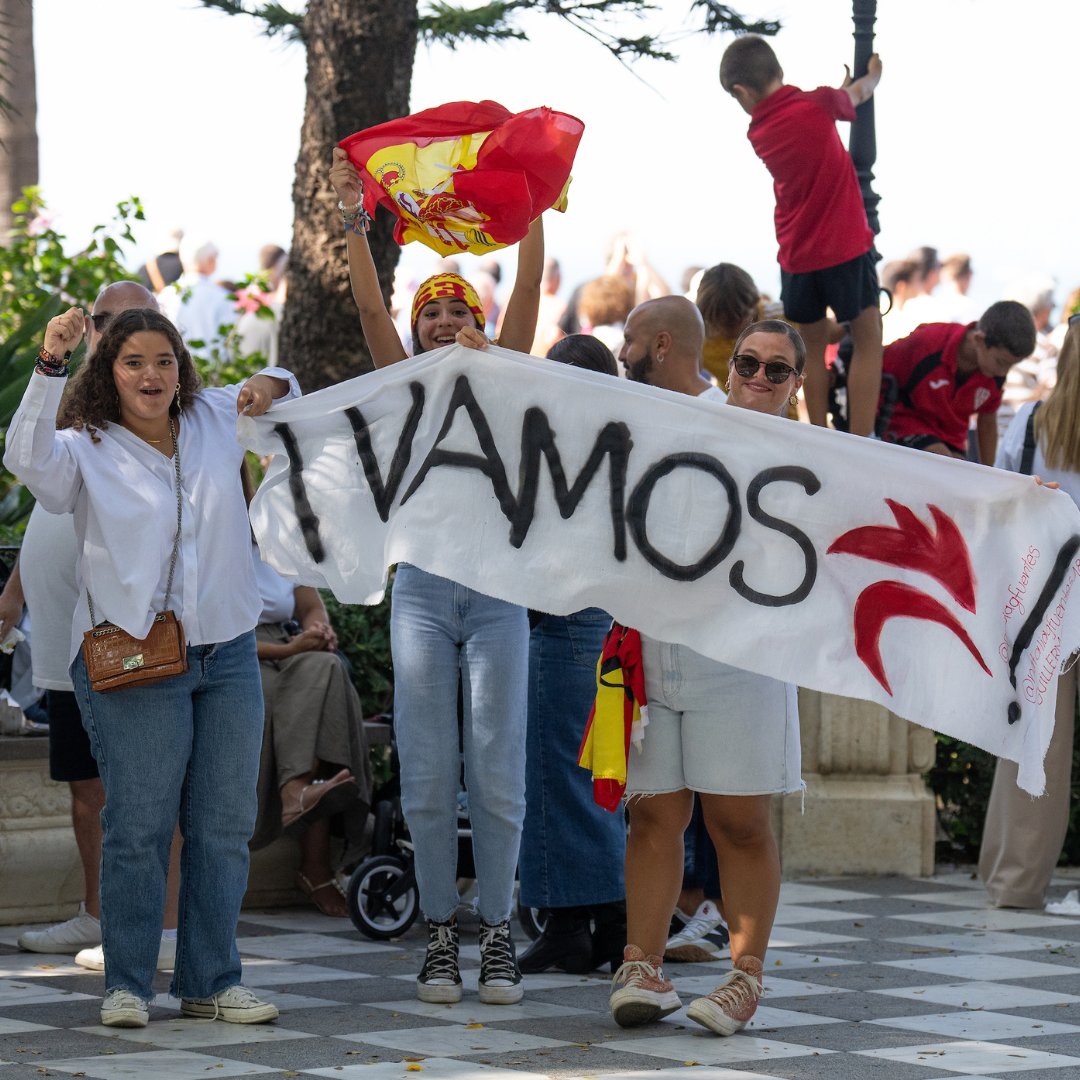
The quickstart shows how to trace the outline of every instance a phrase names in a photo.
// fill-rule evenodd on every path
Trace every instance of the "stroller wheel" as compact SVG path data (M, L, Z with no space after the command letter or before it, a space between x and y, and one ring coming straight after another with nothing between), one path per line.
M547 923L548 913L546 909L525 906L519 899L517 910L519 924L530 939L534 940L539 937Z
M352 872L347 891L347 901L352 922L360 932L373 939L386 940L402 935L415 921L419 912L418 893L413 867L396 856L385 855L367 858Z

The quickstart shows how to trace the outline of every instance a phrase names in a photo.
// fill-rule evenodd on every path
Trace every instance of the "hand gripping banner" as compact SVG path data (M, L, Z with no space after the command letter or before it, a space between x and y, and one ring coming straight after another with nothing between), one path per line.
M449 103L352 134L339 143L360 173L364 186L364 209L372 215L378 202L396 215L395 240L402 245L417 240L444 256L466 252L481 254L515 243L525 236L531 222L549 208L564 209L571 167L585 125L574 117L543 106L515 114L493 101Z

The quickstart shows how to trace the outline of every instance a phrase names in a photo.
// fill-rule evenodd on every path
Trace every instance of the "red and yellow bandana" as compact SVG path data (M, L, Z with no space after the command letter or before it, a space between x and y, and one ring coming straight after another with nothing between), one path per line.
M428 278L418 288L412 303L410 324L414 331L420 313L424 306L433 300L447 297L462 300L473 314L479 328L483 331L486 321L483 309L476 291L464 278L452 273L441 273Z

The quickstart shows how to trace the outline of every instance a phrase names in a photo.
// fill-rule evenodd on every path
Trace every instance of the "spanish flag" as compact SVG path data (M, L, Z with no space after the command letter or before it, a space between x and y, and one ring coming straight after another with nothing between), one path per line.
M630 742L640 743L644 726L648 723L640 636L638 631L614 623L605 637L597 668L597 695L588 719L578 756L578 766L591 770L593 777L593 802L610 811L617 810L625 789Z
M364 187L364 208L372 215L378 202L396 215L395 240L402 245L417 239L443 256L468 251L479 255L518 242L546 208L564 209L570 170L585 125L575 117L543 107L513 114L494 101L449 103L355 133L339 142L359 171Z

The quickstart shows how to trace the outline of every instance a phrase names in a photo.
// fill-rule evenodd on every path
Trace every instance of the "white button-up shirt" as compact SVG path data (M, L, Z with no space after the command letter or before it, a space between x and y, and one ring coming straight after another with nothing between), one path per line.
M66 379L34 374L8 430L4 466L23 481L45 509L53 513L73 513L79 549L77 573L80 597L74 616L69 659L74 659L91 624L86 591L93 597L95 619L111 621L139 640L148 634L154 613L163 609L177 520L175 462L116 422L99 431L97 444L86 431L55 430L55 419ZM189 645L228 641L254 628L262 608L250 556L250 531L240 478L243 451L236 440L236 401L241 385L203 389L181 417L178 443L181 464L182 528L169 606L182 621ZM292 373L275 367L260 373L289 382L291 398L300 394Z

